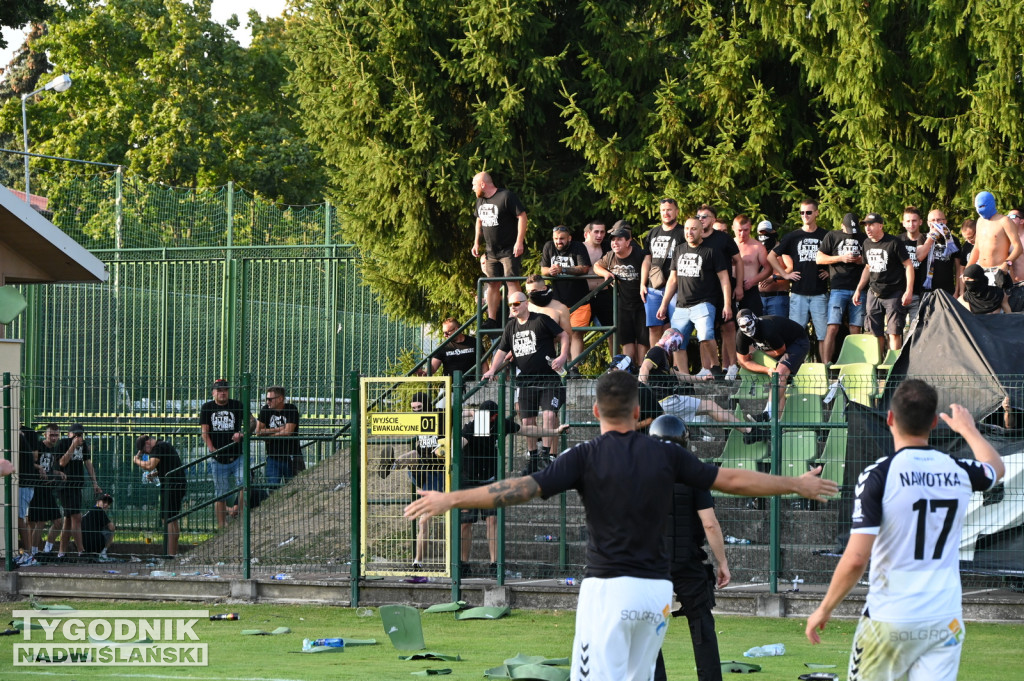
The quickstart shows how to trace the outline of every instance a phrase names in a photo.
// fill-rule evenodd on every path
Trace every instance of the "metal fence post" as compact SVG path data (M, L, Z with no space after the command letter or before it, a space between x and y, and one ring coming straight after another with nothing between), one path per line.
M774 594L778 592L778 581L781 562L780 558L780 499L778 495L770 497L769 516L769 536L770 548L769 585L770 593ZM772 411L771 416L771 472L777 476L781 473L781 429L779 404L780 386L779 373L772 373L770 386Z
M446 402L450 411L452 427L448 436L451 454L451 488L457 490L461 488L462 446L462 425L463 373L455 370L452 381L452 394ZM452 583L452 601L458 601L461 597L461 509L452 509L449 521L451 528L452 543L451 570L453 576Z
M349 391L350 399L350 500L350 571L351 607L357 607L359 602L360 548L360 528L361 524L360 503L361 478L360 474L362 427L359 382L359 372L351 371Z
M241 400L244 407L243 417L245 421L242 425L242 458L243 462L242 469L243 474L242 487L242 505L243 543L242 550L244 563L243 568L243 579L251 579L251 523L250 492L250 467L251 463L250 450L251 441L250 436L252 377L250 373L243 373L242 378L242 387Z
M9 572L14 569L14 546L12 528L13 515L12 510L13 493L11 476L4 476L4 529L5 570ZM12 450L11 415L11 372L3 372L3 442L5 457L12 461L11 454Z
M500 479L505 479L507 442L506 433L506 381L505 374L503 371L498 378L498 420L497 424L498 450L498 462L497 471ZM497 550L497 584L502 587L505 582L505 508L500 506L497 510L497 530L496 534Z

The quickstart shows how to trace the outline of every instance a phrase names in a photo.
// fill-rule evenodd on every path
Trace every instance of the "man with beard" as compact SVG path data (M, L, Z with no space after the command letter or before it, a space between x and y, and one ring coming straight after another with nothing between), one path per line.
M612 251L601 258L594 266L595 273L607 279L614 279L618 306L618 341L622 348L622 353L630 358L636 366L648 350L646 342L650 339L646 324L645 308L641 288L641 276L645 257L640 248L633 244L630 224L620 219L615 224L610 235Z
M554 278L551 287L554 292L554 298L571 310L590 290L586 279L581 278L591 272L591 262L588 250L584 245L573 240L568 227L560 225L553 228L553 238L543 246L541 265L541 275ZM580 328L589 326L591 318L591 304L587 303L570 312L570 328ZM571 331L571 356L576 357L582 352L584 344L583 331ZM565 279L561 277L581 277L578 279Z
M656 344L667 327L663 320L658 319L657 313L667 292L666 286L673 260L676 245L682 238L677 218L679 211L676 199L665 198L660 201L660 214L661 224L651 229L644 241L645 260L643 266L641 292L644 298L646 322L649 332L649 343L652 348ZM669 320L674 310L674 306L671 301L674 292L668 291L669 303Z
M842 220L842 229L828 232L820 243L817 258L818 265L828 265L830 274L830 289L828 301L828 324L820 360L830 364L844 315L848 316L848 329L850 334L860 334L863 326L863 307L852 304L852 298L863 269L862 245L866 236L860 226L859 218L852 213L846 213Z

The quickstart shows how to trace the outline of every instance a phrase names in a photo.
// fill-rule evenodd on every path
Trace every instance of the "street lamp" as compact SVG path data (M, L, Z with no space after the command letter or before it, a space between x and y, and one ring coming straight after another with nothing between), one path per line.
M30 98L45 91L51 90L60 93L69 89L72 83L71 77L65 73L52 80L44 86L28 94L22 95L21 99L21 103L23 122L24 160L25 184L25 198L27 203L31 206L30 198L29 155L29 140L27 124L26 102Z

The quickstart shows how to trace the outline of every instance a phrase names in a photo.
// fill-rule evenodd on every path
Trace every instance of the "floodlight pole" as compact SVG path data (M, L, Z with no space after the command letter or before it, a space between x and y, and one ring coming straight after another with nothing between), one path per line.
M25 202L31 205L29 154L29 137L27 125L27 103L28 99L47 90L51 90L57 92L64 92L71 86L72 82L70 76L65 73L52 80L44 86L30 93L22 95L21 100L21 104L23 123L23 146L25 154L24 159L25 191Z

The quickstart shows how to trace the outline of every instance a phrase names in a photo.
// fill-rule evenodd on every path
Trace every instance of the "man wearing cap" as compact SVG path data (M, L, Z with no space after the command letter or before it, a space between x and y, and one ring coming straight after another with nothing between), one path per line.
M229 397L229 385L227 379L218 379L213 383L212 393L213 399L203 404L200 409L199 418L203 440L209 452L214 455L209 464L214 477L215 495L218 499L214 505L218 528L226 527L228 512L234 518L240 513L243 502L243 492L239 493L237 504L229 509L223 496L231 489L242 484L241 455L242 429L247 426L252 427L256 424L249 416L251 424L246 424L246 410L240 401Z
M741 366L751 372L766 375L779 374L779 402L775 410L781 417L786 401L785 390L789 377L797 373L809 350L809 341L806 327L788 318L769 315L759 317L749 310L744 309L737 312L737 356ZM753 362L753 349L759 350L778 361L773 368ZM773 407L770 396L762 415L753 417L755 421L766 422L771 418ZM764 434L760 431L753 430L743 438L749 444Z
M789 294L790 284L788 280L781 278L773 272L758 285L758 291L760 295L764 314L787 317L789 316ZM766 251L766 258L778 242L778 233L772 223L767 220L763 220L758 223L757 232L757 238ZM784 255L780 258L784 268L787 272L793 272L793 262L789 256Z
M649 332L649 343L652 348L657 343L668 325L656 316L666 292L666 286L674 259L676 245L682 238L682 229L678 223L679 208L674 198L665 198L660 201L660 214L661 224L651 229L644 240L645 257L641 279L642 283L641 291L645 298L645 308L646 322ZM674 295L674 290L669 295L669 321L674 310L674 305L671 301Z
M536 426L537 415L541 415L543 428L550 432L558 429L558 411L565 402L565 388L559 376L568 358L569 334L549 317L529 310L525 293L515 292L509 295L510 318L498 342L490 370L482 376L483 381L491 379L510 354L514 356L514 363L519 372L516 381L519 388L519 408L523 425ZM540 451L529 450L529 465L532 470L549 460L554 440L548 437ZM561 352L554 351L556 342ZM637 262L637 278L641 262Z
M618 341L622 349L622 353L630 357L634 363L638 363L648 350L649 335L646 323L644 294L640 284L645 256L641 249L633 244L631 228L628 222L620 220L615 223L610 235L612 250L598 261L594 266L595 273L607 279L614 279L617 294L618 314Z
M879 339L881 357L885 355L885 338L888 333L890 349L901 350L907 308L912 300L914 276L913 264L906 249L900 240L884 232L882 217L874 212L864 216L863 224L868 238L863 243L865 265L853 299L854 305L861 305L863 289L868 288L865 310L866 330Z
M186 477L180 456L175 448L169 442L159 441L151 435L141 435L136 442L136 451L132 462L148 473L148 478L160 481L160 513L161 521L164 526L167 539L167 555L173 557L177 555L180 530L180 522L176 517L181 513L187 489Z
M94 493L100 495L103 491L98 484L91 457L90 448L84 437L84 427L79 422L70 426L68 436L62 440L59 448L65 452L58 462L66 477L65 483L58 493L63 511L64 519L58 556L62 557L69 551L70 541L74 539L76 549L80 556L83 550L81 529L82 513L82 488L86 481L86 471L91 479Z
M848 329L850 334L860 334L863 326L864 307L853 304L852 299L863 270L863 259L862 244L866 237L857 216L851 212L843 216L841 229L828 232L820 243L816 261L820 265L828 265L830 274L830 289L828 303L828 324L820 359L826 364L832 362L836 341L844 315L848 316Z
M813 324L815 335L819 343L819 354L824 343L827 327L828 269L817 264L817 257L820 244L827 232L816 223L819 212L817 201L809 198L801 201L799 211L802 222L802 228L786 234L768 255L768 260L778 277L789 280L791 284L789 318L805 327L809 319ZM787 254L795 265L791 272L779 258Z
M589 251L582 243L574 241L568 227L559 225L553 228L552 240L545 244L542 251L541 272L545 277L554 277L552 284L555 299L570 309L570 318L571 328L580 328L589 326L591 317L591 304L587 303L572 311L573 307L590 292L590 288L586 279L566 279L561 277L583 277L591 272L591 263ZM571 331L571 357L575 358L582 352L584 344L583 331Z
M728 271L729 261L721 249L715 248L705 243L700 220L691 218L686 221L684 227L685 241L677 246L675 259L666 290L676 292L676 309L671 321L671 327L679 332L686 341L695 327L700 347L702 370L696 375L701 378L713 375L711 369L717 358L714 328L719 314L717 306L727 300L721 314L724 321L732 318L732 293ZM659 318L667 319L668 302L667 295L658 312ZM677 360L677 365L683 365L684 349Z
M475 212L476 219L474 240L472 251L474 258L481 258L481 268L485 277L493 278L506 277L517 277L521 275L521 258L525 251L525 239L527 231L527 213L522 203L509 189L497 188L488 172L481 172L474 176L472 186L477 198ZM499 314L502 282L506 285L508 291L520 291L518 282L491 281L486 284L485 296L489 319L486 328L500 328ZM481 235L487 248L481 250Z

